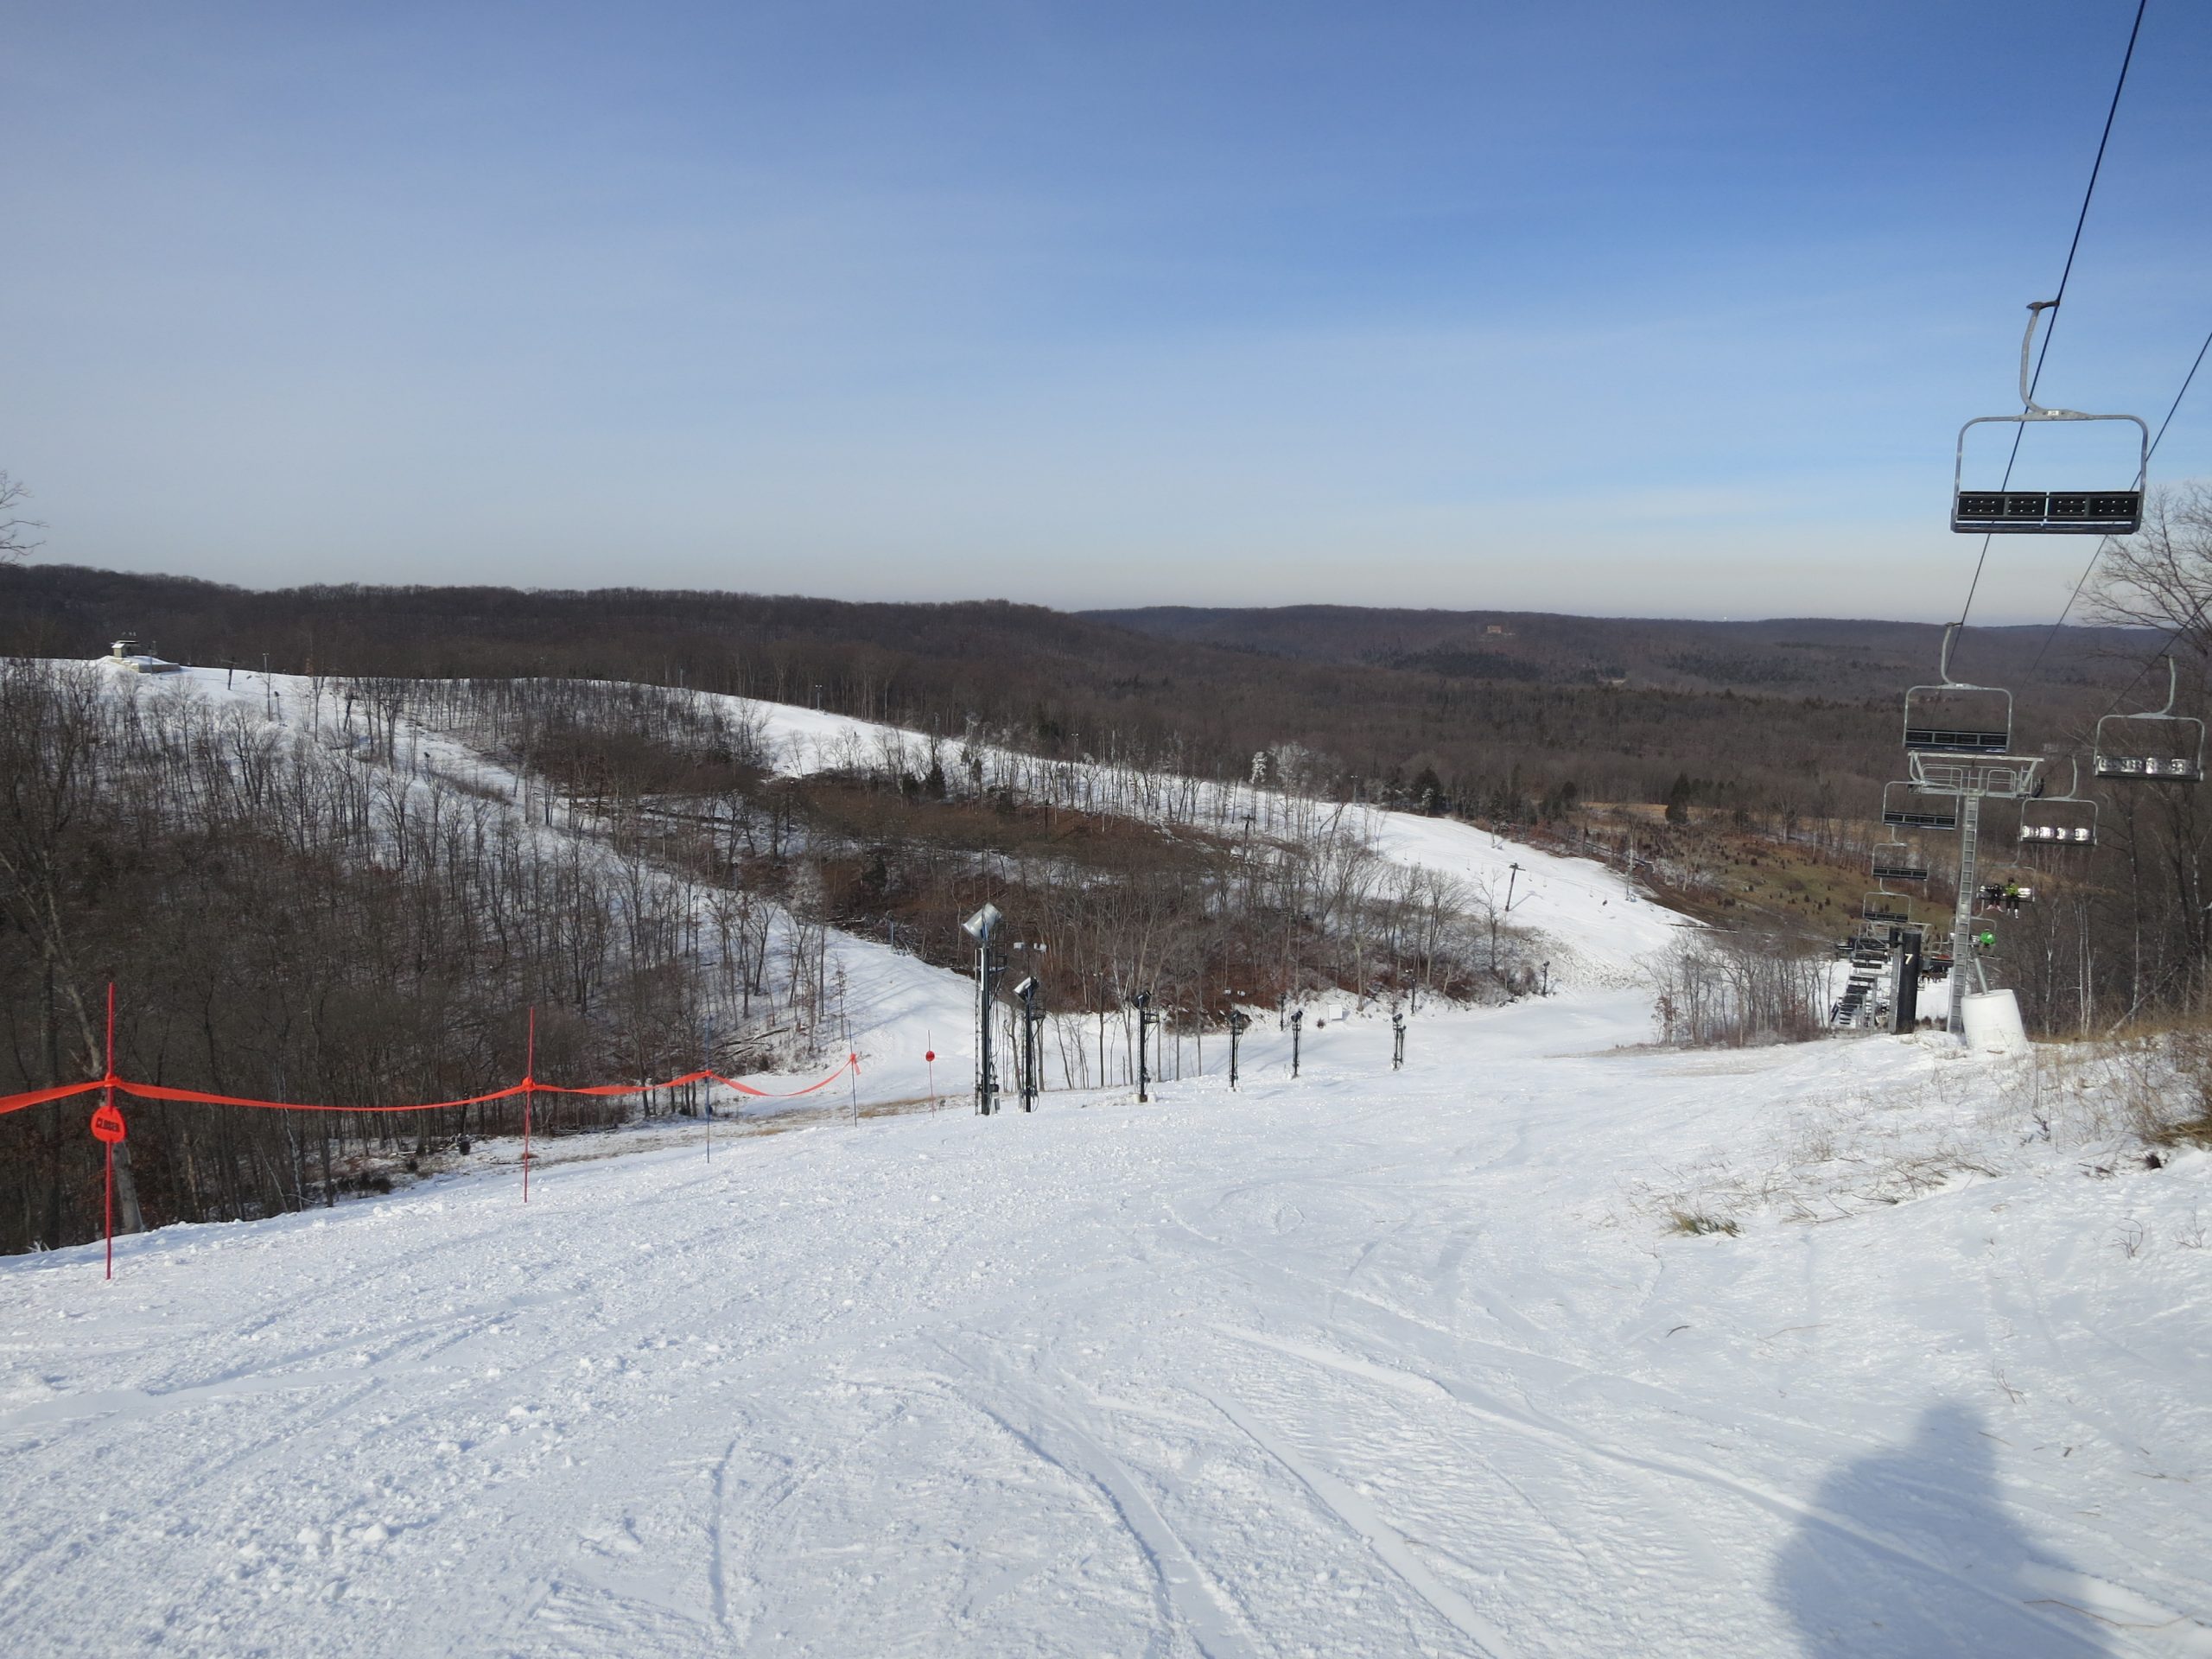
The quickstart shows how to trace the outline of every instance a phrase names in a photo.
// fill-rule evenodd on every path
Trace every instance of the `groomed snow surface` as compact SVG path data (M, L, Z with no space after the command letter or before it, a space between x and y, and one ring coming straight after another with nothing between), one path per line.
M1216 1077L1171 1085L1158 1103L1051 1095L1035 1116L921 1115L802 1128L544 1167L524 1209L512 1168L474 1172L329 1212L124 1240L111 1286L93 1247L0 1268L7 1358L0 1403L0 1647L16 1654L663 1655L2177 1654L2212 1652L2212 1430L2206 1156L2085 1173L2086 1153L2012 1133L2024 1073L1917 1040L1859 1039L1723 1056L1611 1052L1647 1023L1640 995L1594 993L1419 1020L1395 1076L1384 1021L1332 1020L1294 1083L1274 1033L1256 1033L1242 1093ZM1737 1236L1669 1233L1664 1210L1685 1203L1737 1222Z
M0 1264L0 1655L2212 1655L2212 1156L2183 1151L2155 1170L2118 1130L2093 1070L1971 1057L1936 1039L1859 1038L1740 1053L1653 1052L1649 993L1621 982L1675 923L1595 866L1535 855L1460 826L1376 815L1386 853L1486 882L1518 859L1536 925L1577 964L1560 995L1494 1010L1421 1011L1395 1074L1387 1020L1315 1005L1294 1081L1284 1033L1255 1026L1235 1095L1210 1040L1206 1071L1139 1106L1127 1092L1047 1095L1035 1116L943 1109L839 1122L823 1108L717 1135L710 1161L696 1125L557 1142L521 1205L510 1145L389 1198L251 1224L177 1228L119 1242L111 1285L94 1245ZM916 1026L960 1014L961 981L846 940L865 1101L912 1091ZM939 1088L965 1090L964 1031L937 1030Z

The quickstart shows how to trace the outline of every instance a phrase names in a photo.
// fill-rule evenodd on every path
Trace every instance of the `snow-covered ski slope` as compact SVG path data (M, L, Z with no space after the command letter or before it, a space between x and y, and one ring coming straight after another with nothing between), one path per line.
M1919 1042L1855 1041L1723 1056L1609 1052L1642 1018L1639 998L1597 993L1426 1022L1395 1076L1381 1021L1330 1021L1293 1084L1274 1033L1258 1033L1243 1092L1185 1082L1155 1104L1051 1096L1037 1115L906 1116L547 1168L524 1210L510 1173L470 1175L329 1213L125 1240L106 1286L95 1248L0 1263L0 1649L20 1654L675 1655L2196 1654L2212 1652L2211 1252L2202 1247L2209 1159L2086 1176L2082 1149L2019 1145L2005 1072ZM1660 1209L1726 1192L1738 1236L1670 1235ZM1947 1185L1895 1204L1929 1167Z
M1453 821L1351 804L1340 810L1381 856L1393 862L1426 867L1465 883L1472 894L1493 903L1514 926L1541 931L1557 950L1553 977L1556 983L1640 983L1642 963L1669 941L1682 918L1642 899L1632 885L1603 865L1545 852ZM754 703L780 768L798 775L888 754L905 754L918 771L928 741L922 734L841 715L775 704ZM1267 791L1196 782L1189 792L1202 814L1232 825L1255 805L1263 814L1274 804ZM974 747L988 783L1033 761L983 746ZM1090 761L1056 769L1105 775L1116 769ZM948 758L964 746L945 745Z
M1052 1093L1035 1116L913 1115L544 1166L524 1209L511 1168L480 1169L326 1213L122 1240L111 1286L95 1246L0 1265L0 1652L40 1655L2212 1655L2212 1157L2188 1151L2152 1171L2065 1077L1911 1039L1693 1055L1648 1051L1649 995L1605 980L1672 931L1599 868L1497 846L1462 827L1385 817L1407 856L1545 875L1546 929L1597 970L1552 999L1422 1016L1394 1074L1387 1021L1316 1007L1294 1082L1284 1034L1255 1026L1236 1095L1218 1074L1164 1086L1158 1103ZM911 958L854 952L855 994L896 998ZM1670 1230L1673 1211L1738 1229L1695 1237Z

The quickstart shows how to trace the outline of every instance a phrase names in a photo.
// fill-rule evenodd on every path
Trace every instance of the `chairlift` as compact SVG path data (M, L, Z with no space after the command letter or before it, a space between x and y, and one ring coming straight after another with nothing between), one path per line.
M1885 784L1882 805L1882 822L1886 825L1922 830L1955 830L1958 827L1958 804L1956 796L1932 796L1920 793L1908 779Z
M1913 845L1895 836L1874 847L1871 858L1871 874L1878 884L1890 881L1922 882L1927 880L1929 872L1925 855Z
M1905 925L1912 921L1906 897L1883 891L1877 891L1865 895L1862 906L1862 919L1871 925Z
M2097 845L2099 804L2078 796L2079 758L2072 758L2073 772L2069 790L2062 795L2022 799L2018 838L2023 847L2050 847L2087 849Z
M2021 352L2019 389L2023 410L2019 414L1975 417L1961 428L1956 448L1952 529L1959 532L2132 534L2139 530L2151 438L2147 424L2139 416L2124 414L2099 415L2040 405L2031 396L2032 344L2043 314L2058 302L2032 302ZM2127 422L2139 428L2139 465L2132 487L2096 491L2013 489L2008 482L1998 491L1968 490L1963 485L1963 453L1967 431L1984 423L2027 425L2047 422Z
M2122 781L2176 781L2199 783L2203 778L2204 721L2172 712L2178 686L2175 660L2169 655L2169 696L2160 710L2104 715L2097 722L2094 742L2093 774L2099 779Z
M1909 752L2002 756L2010 751L2013 699L2008 690L1978 686L1953 680L1948 663L1961 625L1946 626L1939 662L1940 683L1910 688L1905 696L1903 747Z

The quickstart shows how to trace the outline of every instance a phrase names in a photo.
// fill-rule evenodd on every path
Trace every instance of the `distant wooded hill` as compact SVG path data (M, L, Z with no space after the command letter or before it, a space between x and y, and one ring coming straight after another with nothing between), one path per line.
M1864 817L1880 781L1897 774L1900 700L1905 686L1933 678L1942 629L1927 624L1811 620L1730 623L1310 607L1268 610L1154 609L1071 613L1009 603L873 604L710 592L319 586L259 592L187 579L37 564L0 571L0 653L86 658L127 632L177 660L341 676L467 677L575 676L675 684L823 708L958 736L972 726L1045 754L1116 753L1204 772L1244 774L1257 750L1302 749L1319 786L1387 798L1433 772L1447 801L1509 820L1550 814L1578 800L1693 800L1766 813ZM2038 664L2044 629L1973 629L1958 654L1960 677L2012 686L2026 742L2052 748L2078 740L2107 689L2127 683L2153 642L2120 629L2064 628Z
M1938 625L1863 620L1787 619L1747 621L1586 618L1541 613L1465 612L1309 606L1262 609L1165 607L1081 612L1089 619L1176 643L1216 646L1305 661L1384 666L1458 678L1572 685L1619 680L1665 689L1851 699L1934 677L1942 632ZM2152 644L2141 630L2036 626L1973 629L1964 635L1953 667L1959 677L2024 690L2106 684L2120 660L2128 678Z

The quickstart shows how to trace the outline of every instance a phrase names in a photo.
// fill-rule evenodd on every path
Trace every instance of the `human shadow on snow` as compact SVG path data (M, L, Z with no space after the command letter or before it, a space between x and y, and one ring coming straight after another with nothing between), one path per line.
M2035 1546L2007 1511L1980 1413L1960 1403L1928 1408L1906 1445L1844 1464L1827 1475L1775 1564L1774 1592L1811 1659L1866 1656L2004 1656L2005 1659L2086 1659L2112 1651L2084 1616L2056 1603L2075 1600L2076 1580L2068 1563Z

